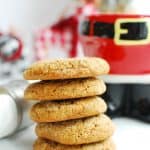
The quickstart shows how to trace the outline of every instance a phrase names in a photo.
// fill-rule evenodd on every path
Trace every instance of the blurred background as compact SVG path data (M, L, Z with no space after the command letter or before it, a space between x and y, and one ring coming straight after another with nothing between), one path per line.
M0 35L1 33L0 42L0 69L1 67L0 75L0 79L2 79L0 83L9 81L8 80L17 78L21 78L21 74L24 69L31 63L36 60L36 51L35 46L36 42L35 37L36 36L38 31L49 27L55 22L57 22L57 21L60 16L61 12L70 2L70 0L61 0L63 1L57 0L45 0L44 2L40 0L10 0L12 1L8 0L5 1L1 0L0 3L0 19L1 17L0 26ZM21 54L15 54L14 50L18 51L18 48L20 44L21 46ZM11 58L8 61L7 58ZM15 40L17 37L17 41ZM19 39L19 44L18 42Z
M6 81L10 79L21 78L21 74L24 69L30 64L34 61L51 58L64 57L73 57L77 56L77 52L80 48L77 49L78 42L70 26L65 27L61 28L61 20L68 18L71 16L79 17L77 18L81 21L82 16L92 14L96 12L103 13L139 13L146 14L149 8L144 1L136 0L93 0L94 6L88 6L90 0L43 0L45 1L37 0L4 0L6 1L0 0L0 58L0 69L1 67L0 75L1 83ZM69 21L66 20L67 25ZM79 10L83 8L83 11Z

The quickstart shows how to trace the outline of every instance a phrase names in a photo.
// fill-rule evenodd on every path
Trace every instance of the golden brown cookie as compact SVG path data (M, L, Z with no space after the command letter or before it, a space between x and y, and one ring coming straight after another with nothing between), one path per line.
M116 149L115 146L114 142L110 139L105 140L107 141L98 142L100 143L95 143L84 145L64 145L60 144L47 140L39 138L40 139L37 139L34 145L34 150L114 150Z
M36 122L55 122L69 120L81 118L98 115L103 113L106 111L107 107L104 101L100 97L96 97L96 96L94 97L83 98L81 99L76 99L68 101L51 101L42 102L35 104L32 108L30 112L31 119L35 121Z
M41 81L37 83L32 83L34 84L29 85L25 91L25 95L24 93L25 99L32 100L62 100L66 99L79 98L92 96L99 95L103 94L106 90L106 86L103 81L95 78L87 78L85 79L75 79L65 80L45 81Z
M61 122L53 123L41 123L36 126L36 133L38 137L51 140L62 144L69 145L76 145L87 144L91 143L98 142L105 140L112 136L112 135L114 131L114 126L112 122L108 117L104 115L100 115L100 116L93 117L75 120Z
M104 60L99 58L94 58L90 57L88 58L74 58L66 59L50 60L37 62L30 66L24 73L24 78L28 80L47 80L64 79L81 78L97 76L103 74L107 74L109 71L109 67L108 63Z

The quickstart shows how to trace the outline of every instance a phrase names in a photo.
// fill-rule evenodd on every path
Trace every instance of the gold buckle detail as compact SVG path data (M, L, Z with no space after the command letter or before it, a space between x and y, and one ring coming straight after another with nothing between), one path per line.
M128 45L126 46L130 45L128 46L133 45L143 45L150 44L150 18L127 18L123 19L118 19L115 23L115 36L114 41L116 45ZM144 39L140 40L136 40L130 41L132 40L126 40L120 39L120 35L123 34L124 34L128 33L128 29L121 29L121 24L124 23L133 23L136 22L143 23L143 22L147 24L148 31L148 35L147 35L146 39L142 40Z

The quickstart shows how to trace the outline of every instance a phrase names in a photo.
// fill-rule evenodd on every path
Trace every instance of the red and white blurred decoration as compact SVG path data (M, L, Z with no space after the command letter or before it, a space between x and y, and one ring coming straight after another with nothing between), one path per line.
M29 51L25 50L24 44L22 40L17 34L11 32L5 33L7 32L1 32L0 35L0 69L1 67L0 75L0 79L3 79L0 83L4 83L6 79L6 81L17 78L21 78L22 74L22 73L24 70L31 62L29 59Z
M72 5L67 7L65 11L61 14L59 21L52 26L42 29L36 32L35 39L35 41L36 59L39 60L57 57L57 58L68 57L74 57L78 56L78 31L79 23L83 16L97 13L98 12L96 7L97 1L98 0L77 0L72 2Z

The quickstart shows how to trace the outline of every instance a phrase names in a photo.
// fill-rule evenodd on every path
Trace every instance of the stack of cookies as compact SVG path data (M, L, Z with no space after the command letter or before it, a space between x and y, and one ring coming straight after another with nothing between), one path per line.
M25 99L39 101L31 109L30 113L31 119L38 123L35 130L38 137L34 145L34 150L114 150L115 148L113 141L111 140L114 130L114 126L111 120L105 114L107 107L103 99L98 96L103 94L106 90L105 84L102 79L97 79L96 76L107 74L109 71L109 66L105 60L97 58L87 58L77 59L67 59L44 61L38 62L29 67L24 73L24 78L28 80L43 80L29 85L25 91Z

